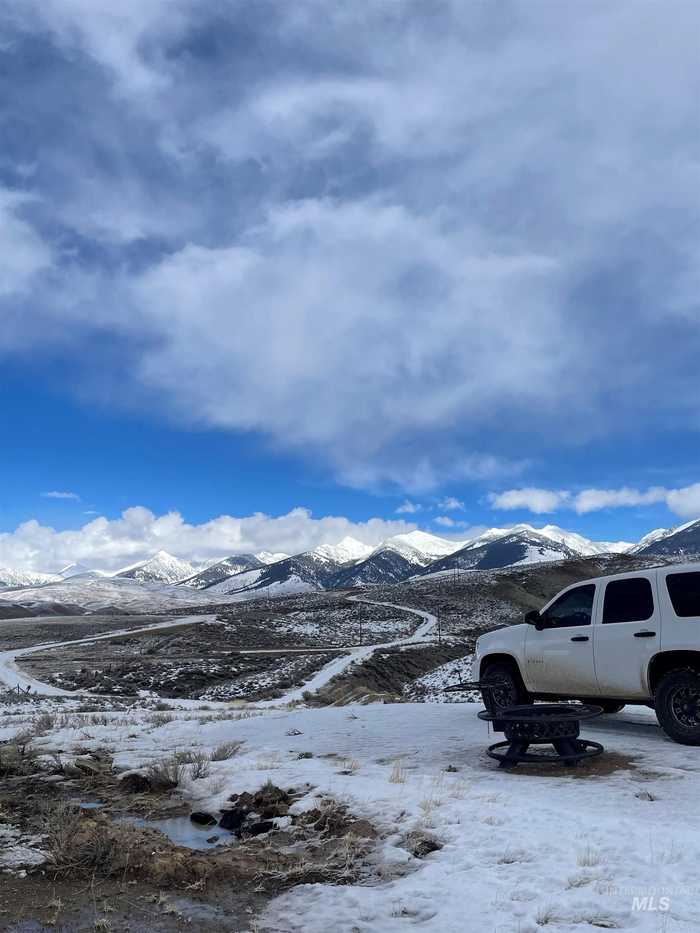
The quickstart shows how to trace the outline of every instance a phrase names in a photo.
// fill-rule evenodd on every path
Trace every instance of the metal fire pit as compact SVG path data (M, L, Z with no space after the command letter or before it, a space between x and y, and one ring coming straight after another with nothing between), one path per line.
M600 743L579 739L581 721L592 719L602 714L602 708L594 705L572 704L531 704L497 708L501 685L486 682L474 681L461 681L444 688L444 692L481 691L486 709L478 713L479 718L490 723L495 731L504 733L507 740L490 746L486 752L489 756L499 761L499 767L514 767L519 763L560 763L564 765L577 765L579 761L595 757L605 750ZM528 751L530 745L549 745L554 747L554 753L540 753Z
M579 739L580 723L600 716L603 711L601 707L581 704L530 704L504 708L498 711L484 710L478 713L479 718L492 724L495 731L505 733L506 741L495 743L488 748L487 755L499 761L499 767L514 767L520 763L560 763L566 765L577 765L579 761L598 756L605 750L600 743ZM529 745L547 745L553 745L556 754L529 752Z

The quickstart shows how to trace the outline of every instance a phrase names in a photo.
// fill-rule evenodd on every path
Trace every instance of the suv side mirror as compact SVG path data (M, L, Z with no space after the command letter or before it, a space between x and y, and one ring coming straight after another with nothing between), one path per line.
M525 614L524 619L525 623L535 626L536 630L541 631L544 627L544 620L538 610L530 610Z

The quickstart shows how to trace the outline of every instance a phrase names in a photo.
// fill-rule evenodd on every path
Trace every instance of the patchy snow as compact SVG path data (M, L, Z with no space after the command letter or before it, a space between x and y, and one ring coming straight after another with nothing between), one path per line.
M214 594L219 600L225 597L227 602L247 601L251 599L268 598L274 598L317 591L319 587L308 581L301 579L297 574L291 573L284 579L276 580L265 586L257 586L258 581L267 573L267 567L236 574L208 588L205 594ZM328 558L318 558L323 561Z
M43 840L41 836L29 835L23 833L12 824L0 823L0 873L9 871L13 872L43 864L46 860L46 853L40 848Z
M360 663L372 655L379 645L374 644L350 649L345 655L335 658L321 669L302 687L293 689L281 698L262 702L257 705L278 706L301 701L305 693L316 693L333 678L344 671L353 664ZM392 603L374 601L351 595L348 600L396 609L419 616L424 620L411 635L383 643L380 647L385 648L417 643L425 640L437 625L437 619L430 613L409 607L396 605Z
M216 617L212 615L202 615L200 616L185 616L133 629L117 629L105 633L67 641L46 643L0 652L0 684L10 689L19 689L41 695L50 696L75 696L77 692L63 690L38 681L21 671L17 665L17 659L37 652L65 647L69 645L86 644L112 639L124 635L132 635L144 632L170 629L186 625L212 623Z
M562 552L556 549L527 544L525 547L525 556L520 560L510 565L516 567L524 564L541 563L557 561L562 560Z
M303 580L297 574L291 574L287 579L276 581L268 585L241 591L233 591L229 596L229 601L246 601L252 598L277 598L285 596L317 591L319 587L308 581Z
M478 697L478 691L470 692L445 693L445 688L461 681L470 681L473 655L453 659L404 686L403 694L409 699L435 703L463 703L468 698L476 701Z

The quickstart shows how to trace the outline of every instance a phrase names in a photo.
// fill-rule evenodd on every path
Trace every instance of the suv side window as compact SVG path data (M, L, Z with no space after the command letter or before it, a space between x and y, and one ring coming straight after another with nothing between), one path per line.
M651 618L654 612L654 602L651 584L648 579L639 577L608 582L607 586L606 584L602 624L633 622L640 622Z
M555 628L590 625L591 623L593 603L595 592L595 584L587 584L575 588L562 595L558 600L549 607L544 615L545 624L547 628Z
M667 575L666 580L667 587L675 615L682 618L695 617L700 617L700 572L687 572L685 573L672 573Z

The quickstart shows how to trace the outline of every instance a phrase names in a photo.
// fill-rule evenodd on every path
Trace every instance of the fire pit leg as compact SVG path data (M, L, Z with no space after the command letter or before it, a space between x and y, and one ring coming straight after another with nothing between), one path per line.
M529 747L530 742L519 740L513 740L507 750L504 757L499 762L499 767L504 768L509 768L516 767L519 761L519 757L525 754Z
M558 754L562 758L562 763L568 766L578 766L578 760L579 744L575 739L569 738L559 738L551 740L553 745Z

